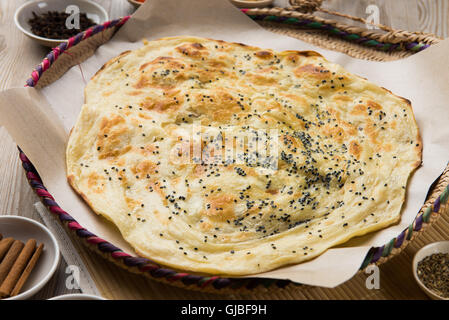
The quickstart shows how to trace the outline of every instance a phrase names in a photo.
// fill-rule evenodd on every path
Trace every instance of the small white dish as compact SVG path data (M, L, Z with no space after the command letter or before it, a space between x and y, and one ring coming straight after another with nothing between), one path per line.
M273 2L273 0L252 0L254 1L246 0L230 0L230 2L239 8L259 8L268 6L272 4Z
M30 239L35 239L38 244L44 243L43 252L21 291L22 292L17 295L3 300L21 300L29 298L38 292L52 277L58 266L60 258L60 254L58 242L54 236L45 226L38 222L29 218L18 216L0 215L0 232L4 238L9 237L25 242Z
M37 36L31 32L31 27L28 22L33 16L32 12L34 11L37 15L51 11L65 12L67 7L70 5L78 6L80 13L86 13L87 17L89 18L97 24L102 24L108 20L108 15L105 9L96 3L88 0L71 0L67 1L55 0L40 0L36 1L26 2L16 10L14 17L14 21L17 27L27 36L47 47L54 47L67 40L68 39L53 39Z
M48 299L49 300L106 300L105 298L98 296L86 294L64 294L66 295L62 295L58 296Z
M417 271L418 267L418 263L426 257L438 253L449 253L449 241L441 241L439 242L435 242L427 245L420 249L415 255L412 263L413 265L413 274L417 283L424 292L431 298L435 300L449 300L449 298L445 298L438 295L426 287L419 278Z

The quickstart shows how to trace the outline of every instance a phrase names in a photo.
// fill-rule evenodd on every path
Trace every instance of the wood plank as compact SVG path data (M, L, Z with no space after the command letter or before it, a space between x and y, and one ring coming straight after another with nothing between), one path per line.
M356 1L348 0L328 0L323 2L323 8L350 15L367 19L370 14L367 13L368 6L376 6L379 10L379 23L389 26L396 29L409 30L418 30L418 24L416 19L418 12L416 0L397 0L393 1L385 0L360 0ZM325 15L326 17L347 23L352 21L338 17ZM364 27L364 25L357 22L353 22L354 25Z
M32 40L27 37L16 27L12 18L16 9L21 5L27 1L24 0L19 0L15 1L0 1L0 43L0 62L2 73L0 79L0 89L4 89L8 87L19 86L23 86L25 81L29 76L34 67L39 63L48 51L48 49L37 44Z
M449 36L449 1L445 0L418 0L418 18L419 30L427 32L433 33L441 37L446 38Z

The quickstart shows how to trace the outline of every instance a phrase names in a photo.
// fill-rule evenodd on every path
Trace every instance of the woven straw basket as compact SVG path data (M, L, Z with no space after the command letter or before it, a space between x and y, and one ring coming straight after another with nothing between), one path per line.
M381 35L366 29L350 26L317 17L312 14L278 8L270 9L242 9L243 12L269 30L278 33L291 36L327 49L339 51L358 58L381 61L393 60L405 57L426 48L439 40L436 36L411 33L404 31L389 31ZM153 279L184 288L218 293L247 292L264 291L290 287L301 288L304 286L286 280L251 278L229 278L217 276L204 276L185 273L160 266L147 259L129 255L80 225L66 212L60 207L45 187L32 163L28 160L25 154L19 149L21 159L28 180L31 186L51 212L58 216L63 225L88 247L114 263L132 272L144 275ZM130 17L124 17L91 28L70 39L52 50L36 68L27 81L27 86L41 88L55 81L71 67L90 57L97 48L108 41L113 35ZM432 186L426 202L410 226L382 247L374 247L370 249L360 269L359 274L370 264L381 264L399 253L419 234L429 225L433 223L441 216L448 213L449 185L449 166Z

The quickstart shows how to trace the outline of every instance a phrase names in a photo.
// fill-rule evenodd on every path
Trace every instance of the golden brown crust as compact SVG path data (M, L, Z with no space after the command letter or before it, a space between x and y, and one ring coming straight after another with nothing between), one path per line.
M67 176L67 178L69 184L72 188L86 203L97 215L99 215L101 214L94 209L95 208L90 201L89 197L84 194L84 193L80 191L76 185L74 176L72 175Z
M130 53L132 51L128 50L127 50L118 55L118 56L111 59L104 64L103 65L92 77L91 80L92 80L98 76L103 70L117 61L122 57ZM86 103L86 87L84 90L84 103Z
M400 96L396 95L389 90L383 87L380 87L384 90L400 99L404 101L408 107L412 116L413 116L413 120L416 125L417 129L417 133L415 141L415 148L418 160L414 163L413 168L418 168L422 163L422 158L423 144L418 125L417 125L413 110L412 104L410 100Z
M118 55L118 56L111 59L104 64L103 65L94 75L91 79L95 78L100 72L104 70L104 69L112 64L117 61L124 56L130 53L131 52L130 50L126 50Z

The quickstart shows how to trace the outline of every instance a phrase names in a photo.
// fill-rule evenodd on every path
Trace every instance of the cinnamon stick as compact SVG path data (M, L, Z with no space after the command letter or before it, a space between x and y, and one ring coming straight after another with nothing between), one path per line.
M14 263L7 276L4 280L0 287L0 297L8 297L15 286L19 278L22 273L35 250L36 246L36 240L31 239L26 242L26 244L17 259Z
M19 294L22 288L36 264L43 250L44 245L42 242L37 248L34 253L16 284L10 295L10 296L14 296Z
M9 249L6 255L2 261L0 265L0 284L2 284L4 280L7 276L17 258L20 254L24 246L24 245L21 241L17 240L15 240Z
M14 241L14 239L12 238L5 238L0 241L0 263L8 251Z

